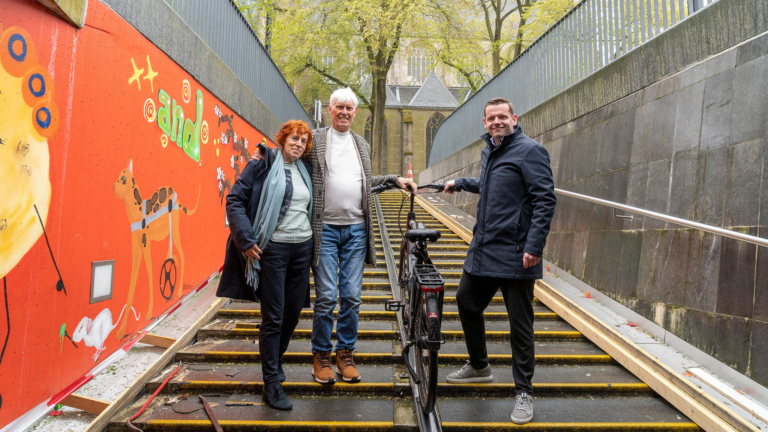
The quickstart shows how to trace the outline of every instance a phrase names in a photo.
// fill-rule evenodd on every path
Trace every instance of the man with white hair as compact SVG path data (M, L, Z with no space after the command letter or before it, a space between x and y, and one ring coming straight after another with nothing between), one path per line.
M366 263L376 265L376 254L370 205L370 188L386 182L395 184L402 189L409 188L416 194L416 185L411 180L393 175L371 176L370 146L362 137L349 129L357 112L358 99L350 87L333 91L328 108L333 126L313 130L313 147L304 160L312 164L313 208L311 221L314 243L312 266L316 295L314 310L312 337L313 365L312 373L316 381L323 384L335 383L337 373L345 382L359 382L361 378L354 362L353 354L358 335L358 318L361 301L363 270ZM341 303L336 326L336 375L331 367L332 336L337 295Z

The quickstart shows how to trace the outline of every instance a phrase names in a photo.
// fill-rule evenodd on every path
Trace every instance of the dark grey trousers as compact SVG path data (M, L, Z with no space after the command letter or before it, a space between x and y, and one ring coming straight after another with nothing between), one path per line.
M476 369L482 369L488 365L488 358L485 334L484 312L499 289L501 289L509 319L513 360L513 373L516 393L525 392L532 395L532 378L534 373L535 357L534 334L533 326L534 316L532 303L535 280L517 280L478 276L474 276L464 271L457 292L457 304L471 365Z
M261 257L261 270L259 274L259 289L262 319L259 334L259 346L264 384L279 380L278 368L279 360L287 349L292 335L298 323L300 314L309 288L309 275L313 246L313 239L300 243L283 243L269 242Z

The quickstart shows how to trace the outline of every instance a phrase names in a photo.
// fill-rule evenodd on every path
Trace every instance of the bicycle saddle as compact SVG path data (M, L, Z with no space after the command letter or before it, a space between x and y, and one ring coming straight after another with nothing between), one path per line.
M441 233L436 230L432 229L427 229L422 228L418 229L413 229L406 231L405 236L408 240L414 242L420 240L424 240L428 241L433 242L437 241L440 237Z

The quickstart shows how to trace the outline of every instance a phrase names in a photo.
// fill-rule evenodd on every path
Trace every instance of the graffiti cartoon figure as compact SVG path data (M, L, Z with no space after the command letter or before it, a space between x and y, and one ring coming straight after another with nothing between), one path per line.
M47 140L57 132L59 121L58 108L53 100L54 86L49 74L38 62L34 43L27 32L17 26L4 29L0 23L0 187L0 276L3 285L0 300L0 364L4 356L10 336L10 323L6 275L14 268L44 232L44 226L47 219L52 185L49 180L49 153ZM58 291L65 288L59 276Z
M109 334L117 325L113 325L111 312L108 308L104 308L93 320L84 316L75 329L71 338L73 344L82 341L88 346L96 348L96 352L93 357L94 361L97 361L102 351L106 349L104 343ZM124 305L118 320L119 322L124 313L127 305Z
M161 290L165 298L170 299L176 286L176 297L180 297L182 292L185 261L180 239L180 212L191 216L196 210L199 203L200 187L198 191L198 200L194 209L189 210L178 202L176 191L171 187L161 187L148 199L143 199L133 173L133 162L129 160L127 168L122 171L113 186L116 197L124 201L130 225L132 240L132 264L130 284L126 306L132 307L141 260L143 256L149 279L149 303L146 317L152 317L153 299L153 275L151 257L151 242L169 238L169 258L164 265L160 282ZM175 246L180 262L180 270L177 283L175 273L176 264L172 258L173 246ZM127 315L122 320L116 335L119 340L124 336L127 320Z
M26 31L16 27L11 27L2 32L0 40L0 117L0 206L0 277L4 277L21 259L43 233L43 226L47 218L52 185L49 180L49 154L47 140L56 132L58 125L58 110L52 98L54 90L52 81L46 70L38 64L34 44Z

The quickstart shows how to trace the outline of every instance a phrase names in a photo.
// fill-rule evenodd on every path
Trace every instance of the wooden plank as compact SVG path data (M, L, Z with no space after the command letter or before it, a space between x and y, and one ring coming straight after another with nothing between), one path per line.
M165 337L163 336L150 334L146 334L141 338L140 342L146 344L168 349L177 341L177 339Z
M717 379L708 372L702 368L689 368L687 371L701 381L705 383L730 400L755 416L763 422L768 423L768 411L758 404L748 398L740 392Z
M162 371L173 358L178 350L186 346L193 338L196 334L199 328L211 320L217 312L229 299L225 298L218 298L200 318L178 339L140 376L136 379L132 385L128 388L97 417L85 430L85 432L101 432L111 418L115 415L135 398L143 388L144 384L153 378Z
M759 432L759 429L716 400L679 374L665 365L612 328L599 320L541 280L537 280L534 294L540 301L604 351L706 431L740 431ZM417 196L420 205L468 243L472 240L472 233L465 227L455 222L422 198Z
M471 243L472 235L471 231L469 231L462 225L456 222L450 217L437 208L426 199L418 195L416 197L416 202L430 214L450 229L468 244Z
M100 400L78 395L72 394L62 400L61 404L65 406L81 410L93 414L100 415L111 403Z
M535 295L543 303L646 384L698 425L707 431L741 431L760 432L757 428L714 399L680 375L662 363L612 328L603 323L579 306L544 282L540 280L536 282Z

